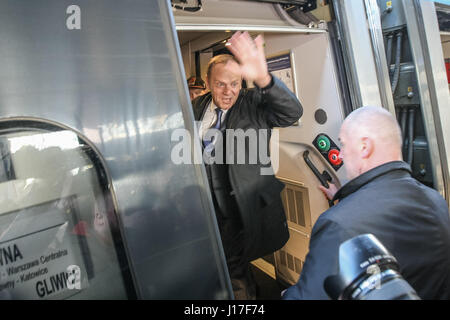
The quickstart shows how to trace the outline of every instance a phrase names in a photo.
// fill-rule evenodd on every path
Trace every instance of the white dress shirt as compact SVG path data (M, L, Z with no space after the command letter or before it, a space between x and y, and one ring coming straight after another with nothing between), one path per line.
M217 108L213 101L212 100L205 112L201 121L201 124L199 130L199 136L202 141L204 135L207 131L209 128L213 127L213 126L217 120L217 112L214 110ZM229 110L223 110L222 108L223 113L221 119L221 125L224 122L226 113Z

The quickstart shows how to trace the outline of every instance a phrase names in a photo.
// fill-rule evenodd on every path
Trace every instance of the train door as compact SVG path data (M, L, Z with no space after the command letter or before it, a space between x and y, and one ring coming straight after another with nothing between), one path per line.
M232 0L199 2L193 1L172 2L187 77L194 75L205 77L207 59L223 51L227 40L235 30L247 30L254 34L263 33L266 41L266 56L272 72L282 77L303 104L304 114L299 123L289 128L277 129L278 139L272 139L272 162L278 169L275 175L286 185L282 194L291 236L289 242L272 256L252 262L274 277L290 284L297 282L307 252L311 229L318 216L330 206L317 188L320 183L326 184L327 180L340 185L345 183L345 165L334 161L339 149L338 132L344 117L354 109L366 105L382 106L397 116L404 133L404 157L412 166L413 174L418 180L435 188L449 201L448 193L448 136L448 87L442 80L443 60L438 38L436 13L432 1L352 1L334 0L329 4L319 1L240 1ZM401 30L404 36L397 47L390 39ZM394 60L402 61L395 66ZM274 62L285 61L278 65Z
M204 173L201 165L191 164L176 165L171 159L173 131L181 129L192 132L192 118L178 57L170 6L167 1L127 0L118 2L49 0L38 1L0 0L0 153L0 298L7 299L225 299L233 296Z
M340 126L345 116L345 104L340 85L340 78L330 32L325 21L317 21L309 26L299 24L291 25L277 13L281 6L253 1L228 1L203 1L201 10L195 10L195 6L186 11L178 4L173 3L175 21L187 78L194 75L201 76L204 80L208 60L213 56L226 50L227 39L237 30L248 30L252 36L263 33L265 41L265 51L270 71L284 82L297 96L303 105L304 113L299 122L290 127L274 129L271 141L271 160L277 178L286 185L281 195L287 217L290 234L290 239L284 247L272 255L253 261L253 264L270 276L286 284L293 284L298 280L307 251L312 227L319 215L329 207L329 203L318 188L321 182L325 184L331 181L339 186L345 179L345 170L338 158L339 152L338 137ZM190 1L186 6L195 5L196 1ZM329 11L328 5L321 10Z

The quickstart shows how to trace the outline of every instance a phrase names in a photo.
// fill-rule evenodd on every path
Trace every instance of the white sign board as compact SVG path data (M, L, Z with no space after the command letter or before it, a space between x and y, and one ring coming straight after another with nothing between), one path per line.
M70 197L0 215L0 299L63 299L77 294L88 286L88 277L85 265L90 265L88 252L82 237L73 232L74 225L77 221L76 217L77 213L73 205L73 198Z

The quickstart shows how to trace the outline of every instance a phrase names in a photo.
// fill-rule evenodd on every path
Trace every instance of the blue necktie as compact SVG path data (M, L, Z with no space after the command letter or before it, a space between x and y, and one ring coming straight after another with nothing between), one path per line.
M221 124L221 119L223 114L223 110L219 108L216 108L215 111L217 114L217 120L214 126L213 126L209 129L213 128L219 130L220 130ZM211 137L211 140L203 139L203 144L205 148L210 144L213 142L215 137L213 137L215 136Z

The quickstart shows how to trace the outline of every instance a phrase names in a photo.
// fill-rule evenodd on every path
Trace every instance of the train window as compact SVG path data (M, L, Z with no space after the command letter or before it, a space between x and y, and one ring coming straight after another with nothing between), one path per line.
M112 193L108 188L107 177L101 162L93 148L74 132L48 123L21 120L0 122L1 159L0 166L0 288L0 299L124 299L133 297L133 291L115 214Z

